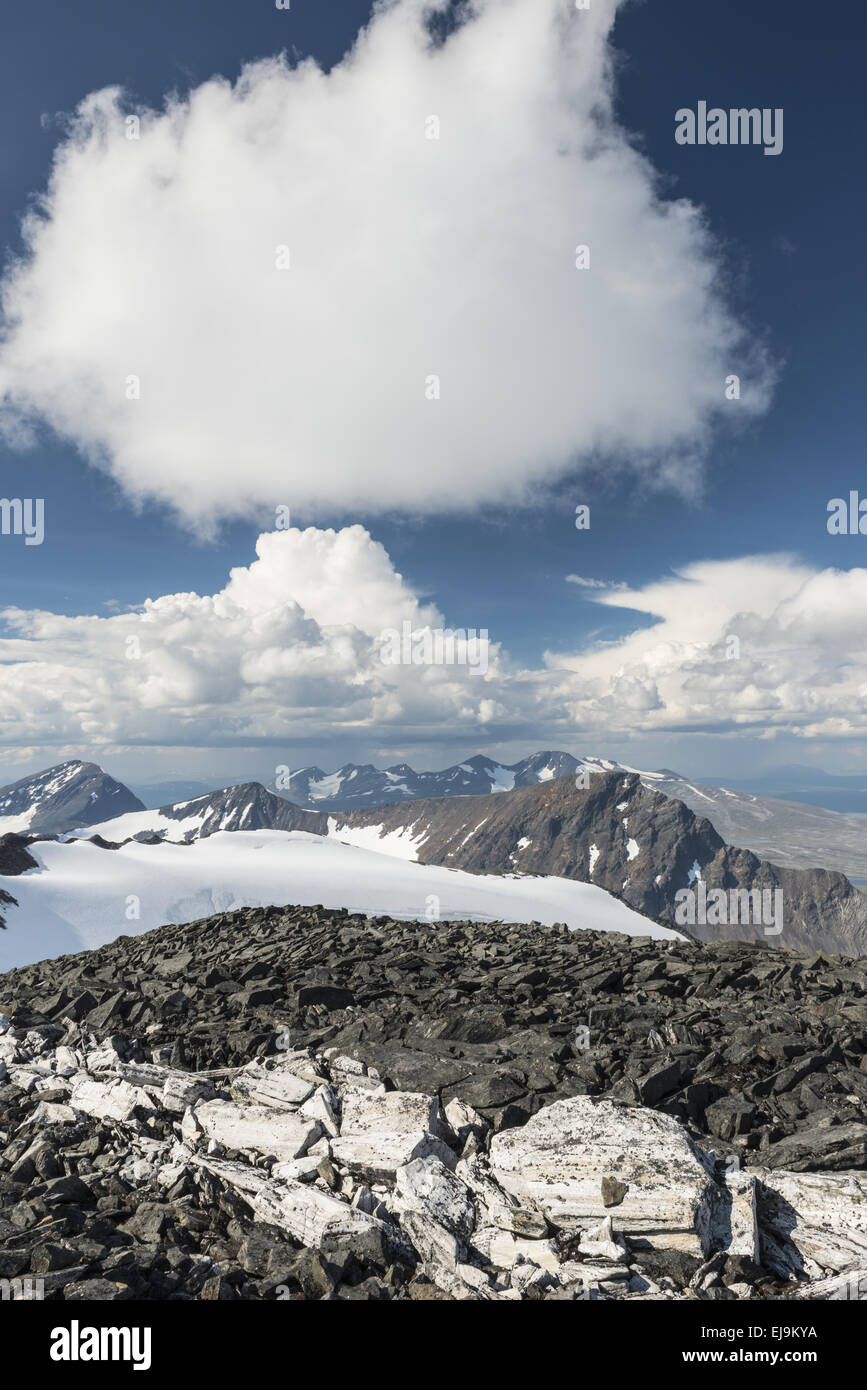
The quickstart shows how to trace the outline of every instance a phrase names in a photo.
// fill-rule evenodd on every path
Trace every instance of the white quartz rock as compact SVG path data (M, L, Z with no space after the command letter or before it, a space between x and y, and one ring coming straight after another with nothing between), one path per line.
M624 1242L613 1230L613 1219L609 1214L597 1227L584 1231L581 1235L575 1252L585 1258L610 1260L617 1264L629 1263L629 1255Z
M192 1156L192 1150L186 1145L175 1142L169 1146L168 1152L162 1155L162 1160L158 1165L157 1180L161 1186L170 1187L188 1170Z
M490 1290L490 1278L485 1272L470 1264L458 1263L456 1270L457 1276L463 1283L471 1288L481 1292L486 1292Z
M488 1223L506 1230L515 1230L516 1214L521 1210L515 1198L500 1187L491 1176L487 1161L477 1154L468 1160L463 1159L458 1162L455 1169L456 1174L472 1191Z
M467 1275L466 1268L473 1269L467 1258L467 1249L462 1238L423 1211L412 1209L401 1212L401 1223L421 1261L423 1271L429 1279L445 1292L458 1299L487 1299L491 1297L489 1281L473 1273Z
M274 1107L278 1109L295 1108L312 1096L316 1088L313 1081L299 1077L291 1070L286 1062L274 1069L265 1068L261 1063L255 1062L250 1064L234 1077L231 1087L231 1093L236 1100Z
M529 1262L556 1274L560 1267L560 1254L556 1243L551 1240L530 1240L517 1238L509 1232L498 1230L488 1244L488 1255L490 1262L498 1268L508 1270L520 1260Z
M86 1053L86 1069L92 1073L104 1070L117 1070L120 1065L120 1059L115 1049L110 1042L106 1041Z
M384 1256L396 1248L406 1248L398 1232L376 1218L314 1186L295 1181L275 1181L258 1170L236 1163L194 1155L191 1161L224 1181L242 1196L259 1219L284 1231L309 1248L326 1250L330 1244L352 1249L357 1255L381 1262Z
M270 1106L253 1104L237 1105L230 1101L218 1099L197 1104L192 1112L195 1121L204 1135L230 1149L272 1155L279 1160L286 1161L303 1157L309 1148L319 1137L321 1131L317 1122L299 1116L292 1111L276 1109Z
M303 1157L275 1164L271 1167L271 1178L276 1179L304 1182L313 1182L317 1178L319 1158L309 1154Z
M122 1122L133 1119L136 1108L153 1110L152 1102L145 1091L122 1080L99 1080L81 1074L73 1083L70 1095L70 1104L76 1109L95 1118Z
M867 1175L860 1173L818 1174L760 1170L756 1174L758 1181L758 1205L763 1262L785 1276L800 1272L805 1265L815 1264L821 1270L840 1273L867 1268Z
M590 1285L606 1282L623 1281L631 1282L634 1277L632 1271L622 1266L594 1265L583 1260L569 1260L562 1263L557 1272L560 1283L566 1286L575 1282Z
M466 1247L461 1239L443 1225L422 1211L411 1209L401 1213L401 1225L409 1236L425 1267L425 1271L432 1276L433 1269L442 1268L455 1272L459 1264L466 1261Z
M54 1067L58 1075L71 1076L83 1068L83 1059L81 1055L71 1048L66 1046L58 1046L54 1055Z
M645 1238L655 1245L704 1255L711 1248L713 1215L722 1197L708 1164L677 1120L651 1110L575 1096L542 1108L523 1127L503 1131L492 1139L490 1154L491 1172L497 1182L519 1199L542 1210L552 1224L572 1233L607 1216L600 1185L604 1176L613 1176L629 1185L627 1194L617 1209L618 1225L626 1236Z
M323 1058L314 1056L308 1049L295 1049L293 1050L281 1050L277 1057L269 1059L269 1063L273 1063L277 1068L287 1070L300 1079L307 1081L317 1086L327 1081L327 1073Z
M473 1107L457 1098L453 1098L444 1108L444 1116L447 1123L453 1133L457 1138L462 1149L471 1135L480 1140L490 1127L488 1123Z
M327 1063L334 1084L341 1087L349 1085L354 1086L361 1090L377 1091L383 1086L376 1068L369 1068L362 1062L342 1054L336 1049L327 1049L323 1055Z
M180 1114L198 1101L213 1098L215 1094L214 1088L209 1082L197 1080L193 1073L172 1072L165 1080L160 1093L163 1106L169 1111Z
M475 1210L472 1195L468 1187L435 1156L416 1159L398 1170L396 1175L395 1206L399 1212L416 1211L425 1214L461 1238L471 1235L475 1221Z
M802 1296L809 1300L826 1300L867 1301L867 1266L845 1274L836 1274L811 1283Z
M725 1250L728 1254L745 1256L758 1263L760 1259L760 1237L757 1206L758 1185L754 1174L735 1170L724 1177L721 1187L722 1196L716 1207L712 1224L712 1242L714 1250Z
M394 1181L397 1170L419 1157L438 1156L447 1167L454 1167L455 1155L435 1134L439 1110L437 1099L420 1093L369 1091L351 1085L343 1093L340 1136L331 1143L333 1160L367 1182Z
M42 1101L38 1104L29 1117L29 1123L38 1125L43 1124L64 1124L71 1123L82 1118L82 1112L74 1109L69 1104Z
M317 1087L315 1091L299 1108L299 1114L309 1119L318 1121L324 1134L334 1138L340 1133L339 1115L339 1102L332 1086L326 1083Z
M559 1276L529 1261L518 1261L511 1271L511 1288L519 1290L523 1295L529 1287L535 1285L543 1288L556 1287L559 1282Z
M44 1090L69 1089L65 1079L59 1077L48 1068L38 1064L29 1063L21 1065L10 1065L7 1069L10 1080L27 1094Z

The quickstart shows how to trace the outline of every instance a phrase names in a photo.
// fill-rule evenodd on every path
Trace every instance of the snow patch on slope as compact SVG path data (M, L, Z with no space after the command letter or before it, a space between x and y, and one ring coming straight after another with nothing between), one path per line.
M0 834L13 833L19 834L24 833L28 830L39 808L35 803L26 812L13 816L0 817Z
M322 778L311 782L308 789L308 797L313 801L326 800L339 795L343 781L343 771L338 771Z
M329 816L327 823L327 837L345 844L410 862L417 862L418 852L426 837L424 827L416 834L413 824L386 833L382 825L364 826L352 826L340 822L337 816Z
M74 838L84 839L97 834L112 842L120 842L141 833L164 834L166 839L175 843L183 842L188 835L197 833L202 828L210 807L203 802L201 812L179 819L169 817L156 810L147 810L139 812L130 812L100 823L75 830L72 834ZM192 802L180 802L174 809L181 810Z
M245 906L314 905L411 920L424 920L431 895L439 899L440 919L564 923L575 929L611 930L660 939L680 939L680 934L645 918L594 885L553 877L475 875L437 866L424 866L308 833L269 831L221 832L187 846L167 843L147 845L132 841L113 852L84 841L40 842L30 848L40 867L13 878L0 877L0 885L14 892L20 906L8 908L8 930L0 933L0 972L61 954L98 947L122 934L137 934L167 923L182 923ZM140 918L128 921L126 914L133 900L138 902Z

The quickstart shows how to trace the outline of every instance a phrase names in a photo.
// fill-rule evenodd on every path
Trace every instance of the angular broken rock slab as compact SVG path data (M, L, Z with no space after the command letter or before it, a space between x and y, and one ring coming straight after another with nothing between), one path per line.
M600 1222L608 1215L601 1180L610 1176L626 1184L629 1189L616 1210L616 1229L633 1239L644 1239L656 1247L680 1249L695 1254L708 1254L717 1235L717 1216L723 1198L705 1160L677 1120L653 1111L575 1095L539 1110L522 1128L503 1131L492 1139L490 1152L491 1176L518 1199L536 1206L556 1226L571 1234Z
M197 1130L225 1148L273 1156L284 1161L302 1157L321 1134L319 1122L301 1116L292 1111L279 1110L266 1105L241 1105L218 1099L196 1105L185 1117L182 1131L187 1138Z
M801 1130L783 1138L771 1145L763 1155L763 1160L767 1168L806 1172L843 1172L867 1166L867 1125L855 1122Z
M867 1301L867 1267L845 1274L836 1274L820 1280L813 1281L806 1289L799 1292L799 1297L812 1301L817 1300L828 1300Z
M258 1063L252 1063L235 1076L231 1085L231 1094L238 1100L245 1103L250 1102L282 1109L300 1106L312 1096L316 1088L313 1081L299 1077L285 1065L281 1067L268 1069Z
M785 1277L810 1271L812 1266L826 1271L840 1273L867 1268L867 1175L860 1173L799 1173L762 1170L756 1173L757 1180L762 1262Z
M421 1213L439 1223L457 1236L466 1238L471 1235L475 1222L475 1208L472 1193L465 1183L437 1157L431 1156L413 1160L396 1173L395 1208L401 1214L411 1211Z
M134 1086L123 1080L103 1081L83 1075L73 1083L69 1099L71 1105L74 1109L98 1119L122 1122L132 1120L136 1108L153 1109L153 1103L149 1095L142 1088Z
M435 1097L418 1093L373 1091L351 1086L344 1091L340 1135L331 1145L334 1161L369 1182L394 1182L398 1170L417 1158L438 1157L447 1167L454 1168L457 1155L434 1133L439 1123L439 1104Z
M382 1264L394 1256L412 1254L398 1229L319 1189L296 1181L275 1181L260 1171L238 1163L197 1155L192 1156L192 1163L217 1177L239 1194L259 1219L282 1230L307 1247L327 1252L338 1249L349 1250L358 1257Z
M461 1159L456 1166L455 1173L472 1191L481 1214L488 1224L523 1237L542 1238L548 1234L548 1224L542 1213L533 1208L520 1205L515 1197L503 1190L492 1178L487 1160L476 1154L468 1159Z

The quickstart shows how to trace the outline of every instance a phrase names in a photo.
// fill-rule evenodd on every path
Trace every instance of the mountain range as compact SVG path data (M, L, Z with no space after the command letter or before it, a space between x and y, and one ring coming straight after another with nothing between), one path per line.
M272 786L275 791L303 807L325 811L346 811L425 798L494 794L586 772L592 775L615 771L638 774L644 785L681 801L698 815L707 817L724 840L788 868L826 867L846 874L854 883L867 885L867 834L863 821L815 805L689 779L670 769L641 770L616 761L590 756L577 757L562 751L543 751L508 766L480 754L440 772L415 772L405 763L381 771L371 765L348 764L327 775L318 767L304 768L292 774L286 787Z
M867 829L862 819L784 797L782 790L788 783L803 785L811 770L792 769L790 779L780 781L781 793L765 796L741 786L720 786L685 777L669 769L642 770L611 760L590 756L577 757L562 751L541 751L509 766L480 754L438 772L416 772L404 762L385 769L350 763L329 774L314 766L293 772L284 785L268 784L268 790L302 808L327 812L358 810L381 805L401 804L417 799L496 794L586 772L591 775L615 771L638 774L644 785L681 801L699 815L707 817L724 840L786 868L829 868L845 874L854 884L867 885ZM212 790L200 784L174 782L150 789L166 793L158 807L168 818L173 814L170 808L211 795ZM55 824L55 834L96 823L92 818L77 822L70 818L65 825ZM261 825L275 825L275 812L270 810ZM142 788L142 798L150 807L155 804Z
M644 785L681 801L700 816L706 816L724 840L788 868L822 867L842 872L855 883L867 885L867 836L864 821L815 805L683 777L670 769L640 770L614 760L543 750L507 766L481 754L437 772L416 772L404 762L385 769L350 763L329 774L314 766L293 772L284 785L269 784L266 789L298 808L332 813L431 799L496 794L583 773L621 772L639 775ZM144 790L141 798L92 763L69 761L0 789L0 833L62 834L94 825L128 812L140 812L153 803ZM260 783L239 783L236 790L175 781L158 785L166 796L154 810L170 821L192 804L219 804L230 818L222 828L237 828L232 807L246 809L251 795L243 788ZM301 828L303 821L270 805L251 809L244 828ZM803 782L811 770L792 769L789 781ZM159 823L151 817L136 824L137 831Z
M328 818L326 833L371 847L377 839L386 852L479 873L551 874L595 883L655 920L677 925L678 894L683 890L705 891L761 890L782 895L784 922L779 934L770 922L688 923L689 934L699 939L757 940L794 949L822 949L848 955L867 955L867 898L841 873L822 869L792 869L760 859L749 850L727 845L707 818L695 815L683 801L647 787L637 773L606 772L592 778L585 789L569 777L515 790L501 796L432 801L352 812Z
M595 769L616 768L617 764L595 760L580 760L565 752L538 752L512 765L505 765L481 754L437 772L417 772L404 762L383 770L371 765L346 764L335 772L325 773L318 767L306 767L291 773L283 786L273 786L275 790L300 806L326 811L358 809L416 799L497 793L573 774L586 761Z
M69 873L83 864L81 839L107 851L137 841L144 849L162 844L195 845L226 832L270 832L336 841L377 855L379 875L388 874L383 860L401 860L479 875L515 876L536 881L554 879L594 884L650 920L700 939L738 939L852 955L867 954L867 899L842 874L827 870L796 870L771 863L742 848L728 846L706 818L696 816L682 801L646 787L638 773L602 772L588 779L553 778L496 795L444 797L331 814L302 809L252 782L154 812L136 811L80 830L68 843L50 851L26 837L5 837L51 859L54 874ZM679 921L679 894L691 888L696 892L743 890L781 894L782 921L737 920ZM298 890L287 858L283 896L290 901ZM422 887L413 897L414 915L424 915ZM323 860L319 902L325 895L328 871ZM91 861L89 874L105 873L105 861ZM197 888L192 883L185 897L200 907Z
M852 955L867 954L867 899L840 871L824 868L794 868L727 843L717 826L751 815L762 826L766 812L759 799L690 783L667 769L645 774L600 760L541 752L509 768L481 756L442 774L423 774L392 787L392 802L342 810L333 805L345 783L347 801L358 797L351 768L334 777L320 809L299 806L258 783L240 784L152 811L93 764L69 763L0 791L0 802L17 814L0 823L5 912L18 896L11 881L22 872L22 856L51 875L51 919L70 924L60 887L65 882L75 902L90 894L94 907L71 909L82 930L103 912L97 880L107 872L107 860L90 857L83 887L84 850L75 843L88 839L100 851L127 845L192 845L229 832L267 832L311 842L323 838L375 855L369 901L352 900L359 909L402 915L393 861L508 879L546 880L593 884L647 920L701 939L738 939ZM166 873L175 886L166 901L150 891L151 906L176 921L218 910L219 864L199 853L183 860L189 881L179 883L165 856L145 859L149 877ZM258 862L267 880L264 902L297 901L299 877L314 901L324 901L330 875L345 885L352 880L348 859L316 859L312 880L304 856L274 860L274 842ZM761 899L738 917L692 921L677 909L685 890L766 893L768 906L780 895L782 921L758 915ZM413 876L401 889L412 899L405 915L423 915L425 900L437 890ZM104 820L93 820L94 807L128 807ZM413 793L432 780L442 795L421 799ZM699 807L709 806L718 825L687 804L687 791ZM309 778L307 801L323 790L321 778ZM50 850L39 843L52 835L68 839ZM249 883L238 901L259 901ZM457 790L470 784L485 788L479 795ZM492 913L508 913L508 905L499 899ZM233 857L239 883L248 876ZM232 884L225 882L219 891L233 898ZM451 894L449 912L462 910Z

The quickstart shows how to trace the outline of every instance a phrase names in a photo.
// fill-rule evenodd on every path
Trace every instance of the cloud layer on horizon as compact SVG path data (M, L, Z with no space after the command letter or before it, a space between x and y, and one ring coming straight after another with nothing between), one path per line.
M655 170L615 121L610 36L619 0L598 0L585 12L562 0L475 0L476 15L442 46L431 45L422 21L428 0L385 0L349 55L328 75L308 59L294 68L278 57L247 66L234 85L217 76L159 111L141 111L140 139L127 139L125 98L117 88L93 93L82 102L58 148L49 187L24 224L24 254L1 285L0 426L21 443L44 421L118 479L133 500L156 499L204 531L222 518L284 503L317 519L398 510L441 512L524 500L582 461L625 460L649 482L694 490L715 423L743 423L768 404L772 374L766 356L728 306L719 249L697 207L662 195ZM743 380L741 401L724 400L724 378L735 371ZM575 269L576 245L591 247L591 269ZM426 381L440 378L440 400L426 399ZM425 138L430 115L440 121L440 139ZM279 247L288 247L290 269L275 268ZM140 381L140 399L126 399L130 377Z
M381 660L382 633L409 623L414 630L446 626L442 613L421 599L394 569L387 552L359 524L342 530L294 529L260 535L254 562L232 570L226 586L215 595L168 594L111 617L4 609L5 636L0 637L0 744L9 749L62 747L79 755L110 747L297 745L349 736L394 747L426 741L446 728L455 741L513 737L515 728L539 744L687 733L765 738L780 734L835 742L867 734L867 640L863 620L867 597L867 569L816 571L784 555L696 563L641 589L586 590L588 601L651 616L653 623L611 643L596 643L573 655L548 655L537 669L519 668L491 635L486 672L455 665L389 665Z

